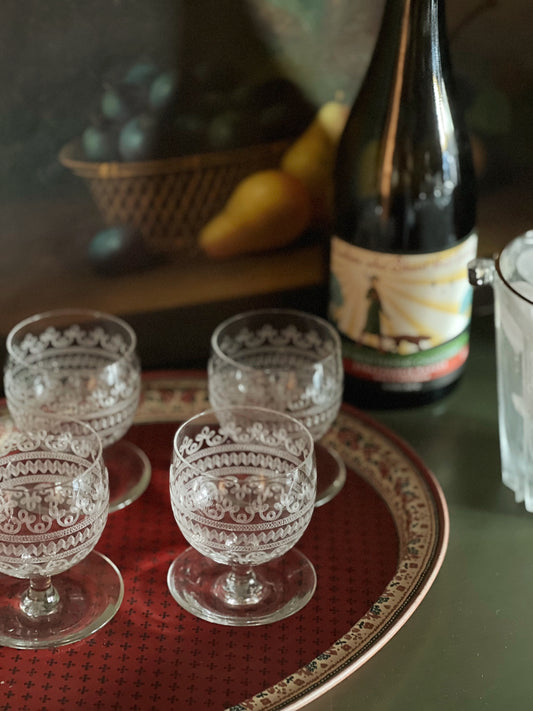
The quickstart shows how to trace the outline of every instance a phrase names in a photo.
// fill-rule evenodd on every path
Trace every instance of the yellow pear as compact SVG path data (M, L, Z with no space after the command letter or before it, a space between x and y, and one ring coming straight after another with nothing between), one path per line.
M210 220L201 231L199 237L199 246L209 256L215 258L225 258L247 253L259 252L285 246L301 235L309 225L311 220L311 201L307 190L297 178L279 170L263 170L255 173L242 180L235 188L223 210Z
M328 134L332 142L337 145L344 129L350 110L348 105L335 101L330 101L321 106L317 114L316 118Z
M332 101L323 105L317 113L313 121L300 137L290 146L282 157L280 166L282 170L298 178L307 188L311 196L314 220L318 222L328 221L331 216L333 193L333 171L338 143L348 115L348 107L338 102Z

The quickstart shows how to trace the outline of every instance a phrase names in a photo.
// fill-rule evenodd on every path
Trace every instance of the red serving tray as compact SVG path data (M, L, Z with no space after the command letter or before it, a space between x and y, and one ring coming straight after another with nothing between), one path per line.
M137 419L126 437L144 450L152 464L152 480L146 492L133 504L112 514L97 548L120 568L125 584L124 600L114 619L91 637L72 645L49 650L1 650L0 697L3 711L77 708L138 711L193 708L198 709L267 710L300 708L352 673L381 648L406 621L428 591L442 563L447 546L449 525L446 503L437 481L406 443L359 411L344 405L327 439L343 458L349 471L344 489L332 501L315 510L311 524L297 546L314 562L318 578L316 594L302 611L285 620L261 627L239 628L221 626L199 620L179 607L167 590L166 575L173 558L187 545L172 516L168 487L168 473L176 424L207 407L205 374L193 372L147 373Z

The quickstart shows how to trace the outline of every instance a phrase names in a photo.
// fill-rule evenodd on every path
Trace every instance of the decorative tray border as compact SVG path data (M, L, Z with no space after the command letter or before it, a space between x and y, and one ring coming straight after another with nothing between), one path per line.
M327 443L338 451L349 469L354 471L372 486L387 504L397 527L399 542L399 563L395 574L383 592L366 613L339 639L311 662L272 686L232 707L230 711L271 711L299 709L324 693L355 671L384 646L412 615L431 587L444 560L449 536L449 517L445 497L437 480L414 451L401 439L369 416L347 405L343 405L334 426L327 436ZM142 398L135 422L153 422L185 419L209 407L205 387L205 374L201 372L171 372L146 373Z

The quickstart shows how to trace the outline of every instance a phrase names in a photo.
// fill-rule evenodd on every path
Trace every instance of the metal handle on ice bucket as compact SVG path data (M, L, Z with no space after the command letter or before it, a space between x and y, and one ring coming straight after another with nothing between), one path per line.
M476 258L468 263L468 278L471 285L476 286L492 286L494 281L495 269L495 263L493 259L485 258Z

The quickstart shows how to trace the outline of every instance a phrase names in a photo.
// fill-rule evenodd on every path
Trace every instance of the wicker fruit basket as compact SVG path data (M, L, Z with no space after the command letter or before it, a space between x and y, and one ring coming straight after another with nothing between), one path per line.
M140 162L91 162L78 158L82 154L79 141L73 141L62 147L59 156L60 162L76 175L84 179L106 225L126 225L139 230L147 246L158 253L195 252L198 232L224 205L235 186L245 177L255 171L277 167L283 153L290 143L286 140L223 152L209 153Z

